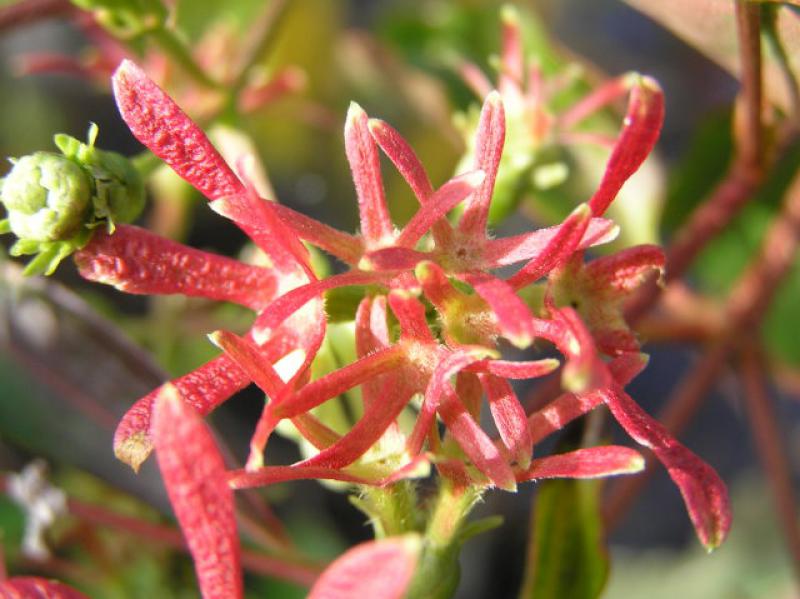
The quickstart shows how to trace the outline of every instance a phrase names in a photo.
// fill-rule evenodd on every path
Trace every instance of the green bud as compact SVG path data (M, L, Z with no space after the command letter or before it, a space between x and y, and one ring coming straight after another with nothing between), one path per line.
M65 240L77 234L85 219L91 202L91 186L88 176L82 168L64 156L45 152L38 152L19 159L4 180L0 199L6 207L10 229L18 238L36 241L54 241Z
M0 222L0 233L11 232L19 239L10 249L13 256L37 254L25 270L26 274L52 273L60 261L87 244L96 228L105 225L112 234L115 222L132 222L141 212L145 203L144 181L130 160L117 153L100 150L94 147L98 127L94 124L90 127L88 144L66 135L55 135L55 142L62 154L39 152L12 161L14 166L7 176L1 180L0 200L7 210L7 218Z

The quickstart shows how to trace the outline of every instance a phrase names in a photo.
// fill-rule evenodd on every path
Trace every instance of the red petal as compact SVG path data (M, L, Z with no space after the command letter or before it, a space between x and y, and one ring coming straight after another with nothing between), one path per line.
M657 421L648 415L621 387L601 390L602 398L618 422L635 441L651 449L666 468L682 494L690 517L700 540L707 549L714 549L724 541L731 524L731 513L726 487L715 471L706 463L679 442Z
M395 166L411 188L421 205L426 203L433 194L433 189L424 167L411 147L398 131L382 120L376 119L370 119L368 123L370 134Z
M395 241L397 246L413 247L432 226L442 218L452 209L476 190L486 177L482 171L476 171L453 178L440 187L409 221Z
M119 290L136 294L180 294L236 303L259 311L274 298L278 283L276 273L267 269L245 264L232 259L191 248L134 226L118 225L113 236L101 231L94 235L89 245L75 254L75 260L81 275L88 280L112 285Z
M560 226L558 231L542 251L528 262L514 275L506 281L515 289L519 289L538 280L555 268L562 266L577 249L579 244L585 233L591 218L591 211L586 204L582 204L575 209Z
M56 580L49 580L37 577L14 577L0 582L0 599L88 599L85 595Z
M412 294L403 290L392 290L388 297L389 304L400 325L402 338L428 344L435 344L436 341L428 325L425 313L425 306Z
M219 356L195 370L169 383L175 387L180 395L202 415L210 413L213 409L250 383L249 377L227 356ZM114 451L117 458L128 464L136 471L153 450L150 435L151 415L155 398L161 394L163 386L138 400L126 413L117 426L114 437Z
M453 392L449 382L450 377L472 364L485 358L492 352L486 348L465 346L447 355L437 364L428 384L423 402L413 431L407 442L408 451L414 456L420 452L425 438L428 434L434 421L441 397L447 391Z
M469 367L467 370L471 372L485 372L500 377L510 379L525 379L536 378L547 375L557 368L560 364L557 359L543 359L534 361L521 361L487 360Z
M345 129L345 148L358 198L361 231L367 245L377 244L393 236L393 229L384 194L379 157L375 143L369 131L367 114L356 104L351 102L347 117Z
M534 336L533 316L527 306L516 294L508 283L491 275L482 273L469 273L463 277L475 290L478 295L487 302L496 317L498 332L516 346L523 349L528 347L533 342Z
M529 431L527 417L524 409L510 384L505 379L490 375L480 375L481 382L486 392L488 402L496 427L505 446L520 468L526 469L530 463L533 447L533 442Z
M458 73L465 85L470 88L475 95L480 99L485 98L492 90L492 84L480 68L476 65L469 62L463 61L458 64Z
M442 388L441 401L438 411L449 432L458 443L477 469L487 476L494 485L506 491L516 491L516 482L512 470L489 437L480 427L459 400L447 382L446 386Z
M388 347L390 343L387 319L386 302L386 296L381 295L373 297L369 296L364 298L360 303L356 313L355 326L355 339L356 355L360 358L379 350ZM362 398L365 408L380 398L378 379L367 381L362 384Z
M622 131L607 163L604 175L597 190L589 202L593 215L602 216L628 178L633 175L652 150L659 136L663 122L664 114L663 94L658 84L651 78L634 75L635 79L632 89Z
M644 458L635 450L621 446L604 446L587 448L534 460L526 471L517 475L517 482L549 478L574 478L585 479L640 472L645 466Z
M112 77L114 93L120 113L136 138L164 161L177 173L211 200L245 191L244 186L206 137L202 130L189 118L167 94L160 88L133 62L125 59Z
M356 265L363 254L363 242L357 237L338 230L283 205L273 202L272 208L284 224L291 229L301 238L351 265Z
M586 264L584 274L586 282L601 295L610 293L619 296L627 294L637 289L648 277L654 271L664 272L666 262L666 256L660 247L653 245L641 245L624 249L611 255L598 258Z
M482 170L485 174L484 182L468 203L459 223L458 228L461 233L479 238L485 237L486 226L496 178L505 140L505 115L502 100L498 92L492 92L486 97L481 114L476 136L474 170Z
M405 247L388 247L379 249L366 253L358 263L359 269L366 271L378 271L409 270L414 269L417 264L425 260L430 256L426 253Z
M418 478L425 475L429 468L428 457L421 455L416 457L387 477L374 480L350 474L340 469L315 466L294 465L290 466L266 466L253 471L239 470L229 472L228 477L229 485L234 489L244 489L264 486L297 480L315 479L326 480L334 480L362 485L367 485L383 487L405 478Z
M448 310L448 305L460 300L462 294L453 285L442 268L434 262L428 261L418 263L415 269L415 275L422 287L426 297L430 300L440 313L445 314Z
M482 267L486 269L509 265L534 258L542 253L548 246L561 229L562 225L546 228L515 236L489 240L485 243L482 256L483 262ZM611 241L617 237L618 229L612 221L602 218L592 218L584 235L577 249L583 249Z
M405 596L410 585L421 549L421 542L417 536L405 536L363 543L349 550L326 569L311 590L308 599L348 599L361 598L400 599Z
M240 548L235 519L233 494L227 483L227 474L223 458L216 445L210 432L196 412L181 399L175 387L165 386L155 403L153 418L153 439L159 466L174 510L193 557L201 593L204 599L234 599L243 597L243 586L240 562Z
M259 388L267 395L274 400L278 398L285 386L284 382L274 370L270 361L266 360L255 344L251 341L227 331L217 331L208 336L212 342L226 353L229 358L236 363Z

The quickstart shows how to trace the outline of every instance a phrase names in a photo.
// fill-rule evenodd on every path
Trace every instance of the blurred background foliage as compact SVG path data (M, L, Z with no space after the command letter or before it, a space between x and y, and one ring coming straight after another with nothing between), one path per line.
M269 73L293 64L304 71L305 87L245 116L226 115L221 122L246 133L255 145L279 200L345 231L356 228L355 202L341 134L348 103L355 99L368 113L392 124L412 143L436 186L449 178L467 149L461 129L475 115L477 101L455 72L458 60L469 59L494 78L499 41L499 3L487 0L295 0L289 3L259 64ZM233 307L177 298L142 299L83 285L69 267L60 269L57 283L42 284L8 277L1 290L0 468L14 470L36 455L52 461L55 482L72 495L156 522L166 507L152 463L137 478L112 459L110 436L116 419L132 401L169 374L182 374L216 353L203 335L214 329L244 330L248 315ZM731 157L732 102L737 88L735 78L719 64L722 44L687 43L620 1L541 0L519 3L527 53L536 57L547 77L572 76L550 108L562 111L604 77L635 70L654 76L666 90L667 118L658 153L624 191L613 217L622 225L621 245L669 240L690 212L721 178ZM793 595L790 570L750 445L738 389L725 379L685 437L688 444L719 470L733 490L735 523L730 541L709 557L695 545L680 500L662 471L628 518L610 538L611 574L605 597L787 598ZM17 156L52 147L52 133L65 132L83 139L90 120L100 125L99 146L132 155L140 149L117 116L108 87L59 75L17 76L14 62L25 52L86 53L87 42L76 27L61 18L2 31L0 38L0 156ZM51 535L56 558L40 567L18 555L24 516L18 507L0 496L0 527L10 569L66 577L95 598L192 597L194 583L189 559L119 532L93 529L75 521L63 522ZM530 484L517 495L491 494L479 512L504 514L504 526L467 544L462 560L463 579L458 598L515 597L522 582L530 504L536 488ZM706 248L691 274L692 283L721 302L757 247L800 160L800 146L794 145L759 194L724 233ZM369 532L342 496L310 483L294 483L265 492L301 549L317 559L330 559ZM551 147L542 160L566 163L574 176L549 189L534 192L528 179L509 192L520 211L497 225L505 233L553 223L590 195L602 172L603 154L593 149ZM212 213L188 186L162 173L158 190L181 216L170 232L196 246L234 255L244 243L238 231ZM204 38L238 40L264 7L263 0L186 0L176 3L177 25L193 44ZM775 301L764 326L769 351L779 364L800 367L800 268L796 268ZM698 354L689 344L655 348L650 368L635 382L633 394L650 412L657 412L676 380ZM241 456L262 398L247 391L212 418L235 455ZM394 169L385 168L387 194L396 223L402 224L414 213L414 197ZM781 417L797 465L800 404L779 388ZM254 576L247 580L249 597L302 597L299 587ZM601 113L588 125L613 134L622 114L616 109ZM163 225L164 207L157 202L144 221ZM271 447L278 460L296 455L291 443ZM561 492L579 502L578 483L569 481ZM692 14L670 27L691 30ZM537 596L585 597L585 590ZM786 5L782 19L800 19L794 8ZM117 337L120 326L135 345ZM703 6L733 3L705 0ZM80 291L79 299L60 284Z

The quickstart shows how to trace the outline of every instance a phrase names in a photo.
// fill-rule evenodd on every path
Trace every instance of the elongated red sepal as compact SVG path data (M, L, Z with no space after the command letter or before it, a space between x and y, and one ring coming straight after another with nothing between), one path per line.
M517 474L517 482L530 480L556 478L569 478L584 479L636 473L641 471L645 465L645 461L641 454L630 448L612 445L599 447L585 448L566 453L533 460L529 468L524 472Z
M486 393L489 406L492 416L503 443L520 468L525 469L529 466L533 450L533 442L529 431L526 413L513 389L507 380L493 375L480 375L480 381Z
M628 178L635 173L653 149L660 133L664 117L664 103L663 94L656 80L634 74L635 81L632 86L627 112L623 124L623 128L612 151L599 187L589 202L593 215L602 216Z
M201 251L175 242L134 226L118 225L113 235L98 231L87 246L74 255L81 276L91 281L113 285L116 289L135 294L176 294L233 302L259 311L273 299L279 283L275 271L245 264L229 258Z
M640 245L624 249L611 255L602 257L591 261L585 265L584 277L587 284L602 298L617 299L636 290L647 278L653 272L663 273L666 266L666 257L663 250L659 247L654 245Z
M207 414L238 391L247 386L250 381L246 374L231 360L226 356L219 356L193 371L171 382L179 394L201 415ZM147 458L152 450L152 442L150 434L153 404L155 399L161 392L163 388L158 388L140 399L127 411L117 426L114 437L114 451L117 458L128 464L136 471Z
M0 583L0 599L88 599L84 594L58 581L35 577L12 577Z
M497 487L510 492L516 491L516 481L512 470L496 446L478 424L455 394L451 386L447 382L442 391L438 411L450 434L458 443L477 469L485 475Z
M198 415L181 397L174 386L164 386L154 404L153 439L158 463L171 503L192 555L200 589L203 599L235 599L243 597L243 586L239 543L236 525L233 494L227 483L227 474L223 458L216 445L211 433Z
M726 486L710 466L678 441L657 421L648 415L624 390L617 386L601 391L604 401L618 422L635 441L651 449L667 469L670 476L679 488L700 541L710 552L724 541L731 524L731 513Z
M179 175L211 200L244 192L244 186L200 129L163 90L159 87L133 62L126 60L120 64L112 79L114 94L121 116L137 139L165 162Z
M484 182L471 198L458 225L459 231L467 235L473 235L479 238L485 237L486 226L496 178L505 140L505 114L502 100L499 92L492 92L485 99L476 133L474 170L482 170L485 174Z
M577 249L585 233L591 218L591 211L587 205L582 204L571 213L560 226L557 233L540 253L533 258L511 277L507 281L512 288L519 289L538 280L546 275L555 268L562 266Z
M367 114L357 104L351 103L347 116L345 130L345 148L358 198L361 232L368 247L390 238L393 234L393 228L384 194L378 151L369 130Z
M342 599L365 598L400 599L405 596L411 582L422 547L422 543L418 535L409 535L402 537L397 537L363 543L349 550L330 565L323 573L311 590L308 599Z

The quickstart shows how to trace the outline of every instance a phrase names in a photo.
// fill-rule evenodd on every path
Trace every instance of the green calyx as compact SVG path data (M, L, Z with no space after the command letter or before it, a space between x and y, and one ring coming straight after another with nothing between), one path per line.
M96 228L104 225L111 234L116 222L131 222L141 213L146 198L142 178L129 160L117 153L100 150L94 147L98 127L93 124L90 129L88 143L83 143L67 135L55 135L55 142L62 153L38 152L12 161L14 166L5 178L1 180L0 200L7 210L7 218L0 222L0 233L11 232L19 238L9 252L15 256L36 254L25 270L26 274L51 274L62 260L87 244Z

